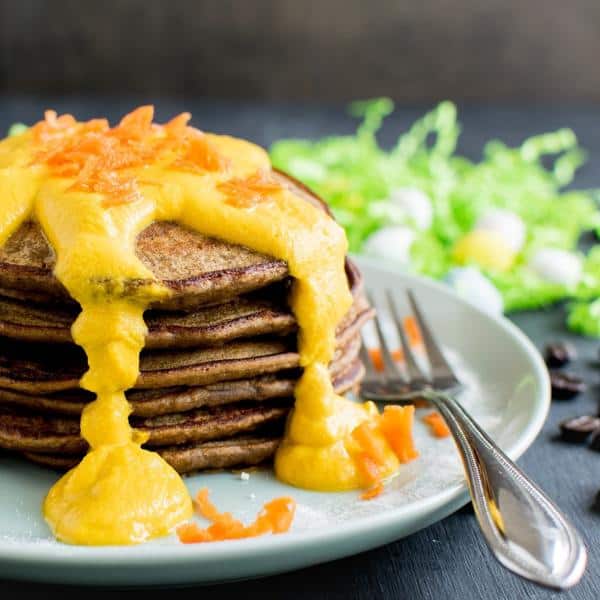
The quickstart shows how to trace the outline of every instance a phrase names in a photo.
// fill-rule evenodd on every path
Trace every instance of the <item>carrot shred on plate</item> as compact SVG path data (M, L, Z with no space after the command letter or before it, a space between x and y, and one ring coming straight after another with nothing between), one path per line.
M432 412L422 417L422 421L430 427L431 431L435 437L442 438L448 437L451 433L451 432L443 418L440 414L436 412Z
M416 319L412 316L406 316L403 320L403 325L409 341L409 344L413 347L419 346L423 344L423 339L418 325Z
M374 498L379 496L384 490L384 484L380 481L372 487L364 492L361 496L361 500L370 500Z
M380 372L384 372L384 365L381 350L378 348L369 348L368 350L370 358L376 371Z
M265 504L253 523L245 525L230 513L221 513L209 499L209 492L207 488L202 488L196 496L196 509L199 515L213 523L204 529L194 522L181 525L177 529L177 534L181 542L186 544L230 540L254 537L270 533L277 534L287 532L292 524L295 515L296 503L291 497L285 497L277 498Z
M385 461L385 440L376 429L376 424L366 421L356 427L352 432L352 436L361 448L363 453L376 464L383 464Z
M195 504L196 510L200 516L202 516L206 519L213 522L223 518L223 515L229 513L220 513L214 504L209 499L209 488L202 488L198 493L195 499Z
M351 436L356 448L353 453L356 466L367 488L360 498L370 500L383 492L382 469L386 464L386 452L390 447L401 463L405 463L419 456L413 444L412 430L414 411L414 406L386 406L383 413L373 420L363 422L354 429Z
M368 351L375 370L379 372L384 372L384 367L382 353L380 348L370 348ZM392 359L396 362L404 362L404 354L402 349L398 348L391 352Z
M380 419L380 428L384 436L401 463L405 463L415 459L419 455L414 445L412 431L414 415L414 406L411 405L403 406L390 405L385 407Z
M367 481L369 486L375 485L380 482L381 478L379 465L366 453L360 453L354 457L358 468L358 469L365 481Z

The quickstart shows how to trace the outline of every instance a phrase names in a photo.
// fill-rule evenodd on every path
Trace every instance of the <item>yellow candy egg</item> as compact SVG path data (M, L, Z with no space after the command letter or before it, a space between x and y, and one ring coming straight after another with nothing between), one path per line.
M500 271L506 271L510 269L515 259L516 254L504 238L500 235L492 231L486 230L476 230L467 234L455 244L453 251L453 257L456 262L460 264L464 264L475 263L484 268Z

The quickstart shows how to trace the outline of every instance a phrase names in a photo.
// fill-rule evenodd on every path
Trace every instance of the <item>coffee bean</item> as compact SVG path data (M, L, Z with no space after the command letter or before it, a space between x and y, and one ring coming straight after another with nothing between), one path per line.
M549 367L561 367L567 364L571 361L575 359L577 355L575 347L573 345L566 342L559 341L557 342L547 344L545 350L545 361Z
M576 395L586 390L586 385L580 377L574 374L551 370L549 373L551 382L552 396L554 399L561 400L571 399Z
M561 422L559 425L561 432L562 439L569 442L578 443L584 443L593 431L600 430L600 417L586 416L579 416Z

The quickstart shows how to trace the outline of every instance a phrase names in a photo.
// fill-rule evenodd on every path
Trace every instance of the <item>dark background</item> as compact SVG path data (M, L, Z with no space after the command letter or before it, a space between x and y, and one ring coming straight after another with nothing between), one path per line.
M0 0L0 92L60 93L92 92L312 101L338 101L386 94L405 104L430 103L443 98L478 103L594 103L600 101L600 1L594 0L225 0Z

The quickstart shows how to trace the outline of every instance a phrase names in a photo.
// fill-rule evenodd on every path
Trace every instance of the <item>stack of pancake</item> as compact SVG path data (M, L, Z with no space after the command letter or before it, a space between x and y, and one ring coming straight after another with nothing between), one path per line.
M130 424L147 436L145 446L158 452L181 474L201 469L254 465L272 457L282 436L286 416L293 404L293 389L301 372L297 350L297 325L286 301L291 282L285 263L242 247L209 238L172 223L153 223L137 237L137 254L145 266L172 292L168 299L150 307L145 316L149 331L140 360L140 376L134 388L127 393L132 409ZM0 447L21 453L34 462L61 469L73 467L88 449L79 432L79 415L93 395L78 387L87 364L84 352L71 341L70 327L78 313L78 306L52 274L55 256L39 227L30 221L20 228L0 250ZM336 392L344 393L357 387L364 371L359 360L360 328L373 314L362 293L361 278L355 266L347 260L346 270L355 303L337 329L337 351L329 369ZM311 193L280 173L276 175L281 182L312 203L325 208Z

